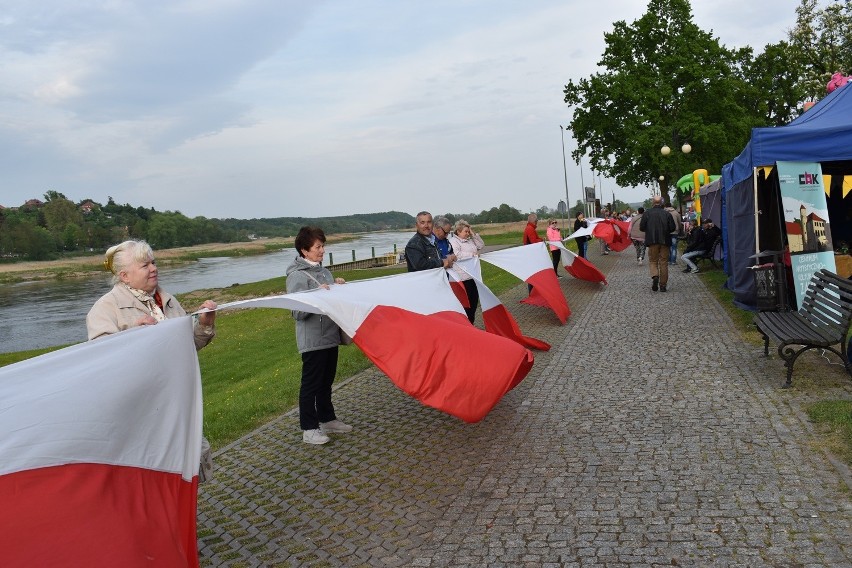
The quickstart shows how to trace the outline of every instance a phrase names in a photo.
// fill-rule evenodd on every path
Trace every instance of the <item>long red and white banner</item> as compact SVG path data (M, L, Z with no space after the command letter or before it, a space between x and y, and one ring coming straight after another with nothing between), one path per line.
M482 281L480 258L468 258L457 262L468 274L472 275L476 285L486 331L511 339L526 347L539 350L546 351L550 349L550 344L534 338L523 335L515 319L500 300ZM465 294L463 306L469 307L465 290L461 283L454 280L456 272L448 271L451 277L451 282L457 295ZM460 293L456 284L461 287Z
M480 256L481 260L488 262L514 275L532 286L529 296L521 302L550 308L564 325L571 312L556 275L553 270L551 258L546 242L540 242L531 244L509 248L487 253Z
M0 368L0 567L65 566L198 566L195 518L202 420L200 371L192 337L192 320L186 317L131 330Z
M469 422L476 422L484 418L506 393L526 376L533 364L533 354L516 341L484 331L471 325L449 283L444 269L437 269L359 281L306 292L234 302L220 306L220 310L237 308L266 307L293 309L326 315L336 322L363 352L402 390L423 403Z

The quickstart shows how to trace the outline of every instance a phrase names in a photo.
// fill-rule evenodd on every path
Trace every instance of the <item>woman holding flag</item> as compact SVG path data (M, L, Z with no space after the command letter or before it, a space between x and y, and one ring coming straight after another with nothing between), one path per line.
M341 329L328 316L293 310L292 315L296 321L296 332L297 346L303 362L299 401L300 426L303 432L303 442L311 444L326 444L330 439L328 434L350 432L353 427L337 419L332 402L332 386L336 373L338 358L338 347L341 343ZM332 284L344 284L344 278L334 278L329 270L322 266L326 238L322 228L305 226L300 229L294 244L298 255L286 269L286 287L287 293L315 290L320 288L329 289Z
M470 224L463 219L455 222L454 233L448 237L457 260L476 257L484 246L484 242L480 236L472 231ZM465 287L469 303L469 307L464 308L470 322L474 323L476 310L479 302L479 294L474 279L464 269L455 264L451 268Z

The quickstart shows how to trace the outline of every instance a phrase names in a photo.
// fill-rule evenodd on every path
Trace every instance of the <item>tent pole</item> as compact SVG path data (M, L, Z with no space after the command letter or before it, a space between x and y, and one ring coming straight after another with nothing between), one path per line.
M759 215L760 213L758 207L758 185L757 168L753 167L753 177L754 205L755 247L756 247L755 254L760 253L759 230Z

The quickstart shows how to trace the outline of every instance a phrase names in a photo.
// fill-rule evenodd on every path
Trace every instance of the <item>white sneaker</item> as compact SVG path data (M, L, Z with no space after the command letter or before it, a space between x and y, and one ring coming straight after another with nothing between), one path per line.
M323 433L321 429L313 429L309 430L303 430L303 442L311 444L319 445L324 444L330 441L330 439L327 435Z
M320 424L321 429L324 434L335 433L347 433L352 431L353 427L336 419L331 421Z

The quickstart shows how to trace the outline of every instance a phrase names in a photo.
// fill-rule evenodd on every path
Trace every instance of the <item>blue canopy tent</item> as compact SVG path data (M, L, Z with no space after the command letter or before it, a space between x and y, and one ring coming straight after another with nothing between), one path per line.
M748 268L756 263L754 257L758 246L763 250L780 247L778 241L763 238L763 234L776 233L779 240L781 231L771 209L777 206L775 197L770 200L763 194L778 190L777 178L772 179L763 168L772 166L778 161L820 162L824 172L842 176L852 174L852 87L846 85L829 94L810 109L787 125L779 127L753 128L751 139L739 156L722 168L722 224L725 270L728 275L726 287L733 292L735 304L752 310L757 303L753 276ZM833 226L844 227L844 219L839 219ZM841 203L843 199L842 187L838 187Z

